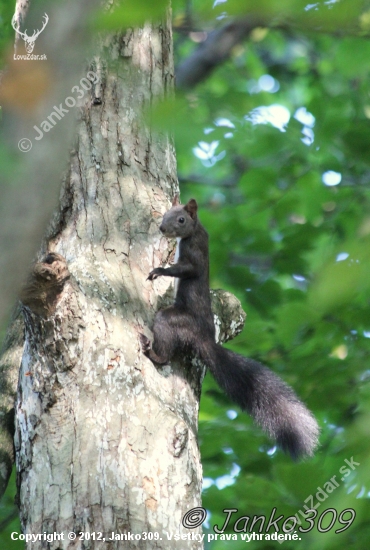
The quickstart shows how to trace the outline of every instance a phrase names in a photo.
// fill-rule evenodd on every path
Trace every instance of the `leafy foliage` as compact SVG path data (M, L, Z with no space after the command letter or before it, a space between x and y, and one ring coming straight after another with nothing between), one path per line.
M270 515L274 506L285 518L303 509L304 502L336 474L339 485L318 508L319 516L326 508L355 509L357 516L352 526L341 534L313 532L301 535L307 549L353 547L368 548L369 484L367 477L369 445L365 426L369 424L370 394L367 360L370 350L369 278L370 264L369 140L370 136L369 70L370 66L369 41L363 30L368 17L362 3L340 2L319 2L305 12L303 3L283 28L258 28L247 41L234 48L231 60L218 68L207 81L177 100L178 113L174 126L183 202L193 196L200 202L200 217L210 234L211 286L230 290L240 298L248 317L243 333L231 346L234 350L264 362L291 384L316 415L322 427L321 445L312 461L293 465L244 415L220 393L214 381L207 377L201 402L200 433L205 482L204 504L210 512L209 528L224 524L223 508L239 508L236 516ZM213 12L207 2L193 2L194 9L199 8L199 20L208 15L208 28L217 24L212 15L255 12L255 2L218 3ZM198 36L181 33L174 39L178 63L194 50ZM267 0L258 4L269 22L281 4ZM214 541L208 548L241 548L245 542ZM357 465L345 478L338 471L352 456ZM251 540L250 548L270 548L272 543ZM174 19L180 20L181 8L179 4ZM295 541L283 543L293 549ZM285 2L285 9L291 9L292 3ZM341 38L332 34L336 28ZM232 532L233 521L227 531Z
M18 508L14 505L15 482L15 467L13 473L10 479L8 487L0 502L0 548L10 548L13 550L20 550L24 549L25 545L24 541L12 540L11 537L12 532L21 533L20 521L18 514Z
M3 68L4 58L7 52L10 38L14 32L11 25L11 21L14 11L14 2L11 2L2 0L0 3L0 70Z

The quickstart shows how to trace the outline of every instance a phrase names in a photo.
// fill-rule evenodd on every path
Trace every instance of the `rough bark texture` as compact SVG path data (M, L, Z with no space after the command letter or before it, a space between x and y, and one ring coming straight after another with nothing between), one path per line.
M24 341L24 324L21 309L18 305L14 311L6 337L3 344L0 356L0 498L1 498L7 486L14 461L14 406L16 394L18 375L23 353Z
M110 37L104 45L108 61L99 61L103 77L97 103L95 91L81 110L77 141L61 194L60 209L56 214L23 298L26 332L26 340L19 381L15 442L21 521L25 533L65 533L65 541L31 543L30 548L101 548L101 541L67 540L67 532L100 532L108 539L112 533L158 533L161 540L110 541L103 544L106 550L117 548L202 548L199 542L168 540L166 535L201 531L182 528L181 521L187 511L200 505L201 469L197 437L197 419L203 368L187 361L157 369L140 351L138 333L149 326L158 307L163 306L172 294L172 282L163 278L152 283L145 280L152 267L167 264L174 246L159 234L158 225L177 187L175 156L171 141L165 136L154 135L140 117L155 99L171 92L173 84L172 39L169 25L163 24ZM240 309L236 317L242 322Z

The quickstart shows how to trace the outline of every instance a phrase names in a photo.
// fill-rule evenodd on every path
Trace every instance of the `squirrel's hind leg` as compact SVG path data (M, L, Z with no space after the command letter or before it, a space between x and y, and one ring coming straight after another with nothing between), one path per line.
M150 341L145 335L140 334L141 347L144 354L157 364L165 364L169 362L173 354L176 344L174 334L171 328L171 321L175 315L175 311L171 314L166 314L167 310L160 310L155 317L153 331L154 338L152 344ZM175 308L167 308L173 310Z
M189 315L179 311L176 307L172 306L158 312L155 317L153 331L154 338L152 344L148 338L144 335L140 334L141 345L144 353L154 362L160 364L164 364L169 362L175 353L188 344L193 340L194 326Z
M154 362L160 364L164 364L168 362L168 358L164 356L160 356L156 354L152 348L152 345L150 340L144 334L140 333L139 332L139 336L142 350L144 354L148 357Z

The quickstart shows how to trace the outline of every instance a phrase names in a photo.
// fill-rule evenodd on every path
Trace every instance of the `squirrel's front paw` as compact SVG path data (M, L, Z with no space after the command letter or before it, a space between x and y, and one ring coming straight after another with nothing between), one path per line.
M162 268L154 268L149 274L147 278L147 280L153 281L154 280L159 276L162 274Z
M139 334L139 335L141 346L142 351L144 354L149 352L151 348L151 343L149 339L144 334L140 333Z

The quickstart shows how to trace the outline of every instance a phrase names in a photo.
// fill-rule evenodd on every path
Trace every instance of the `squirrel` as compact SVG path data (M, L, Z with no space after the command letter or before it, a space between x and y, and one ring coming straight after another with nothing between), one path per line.
M293 459L312 456L317 445L319 430L315 417L298 398L291 387L269 369L256 361L242 356L215 343L215 329L211 304L209 284L209 267L208 234L200 222L197 215L198 206L194 198L185 205L181 205L176 194L171 209L165 213L159 229L168 238L178 238L177 263L167 268L159 267L152 270L147 279L151 281L162 275L177 278L177 289L174 304L158 312L155 317L153 331L153 344L145 335L140 334L141 345L144 354L157 364L165 364L176 354L190 354L200 359L210 371L223 391L243 410L250 414L256 423L274 439L282 450L289 453Z

